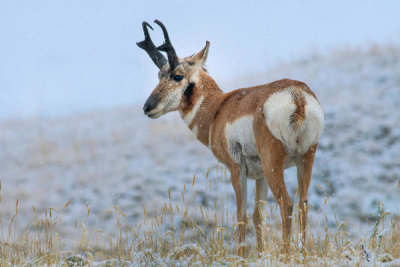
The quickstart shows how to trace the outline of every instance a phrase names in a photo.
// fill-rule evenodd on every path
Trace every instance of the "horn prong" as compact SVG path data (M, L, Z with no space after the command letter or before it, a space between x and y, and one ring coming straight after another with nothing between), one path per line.
M142 24L143 32L144 32L145 40L136 43L139 47L145 50L148 54L157 67L160 69L165 65L167 61L163 55L158 50L152 41L148 30L148 26L151 30L155 30L153 28L148 22L144 21Z

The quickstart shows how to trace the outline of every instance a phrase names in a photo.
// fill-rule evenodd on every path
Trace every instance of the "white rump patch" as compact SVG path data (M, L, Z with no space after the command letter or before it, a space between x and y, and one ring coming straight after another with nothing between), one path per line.
M302 128L301 137L301 141L300 145L302 146L302 151L307 151L310 147L318 142L322 133L324 122L324 113L321 106L315 98L307 93L303 92L303 97L304 95L306 103L305 112L305 120Z
M302 91L304 97L306 102L305 111L305 119L302 126L300 128L296 129L290 125L290 118L296 108L292 96L292 88L289 88L282 91L278 91L270 96L264 105L264 113L266 117L266 123L273 136L282 142L290 155L297 154L301 155L308 151L311 146L317 143L321 134L323 126L324 117L322 109L317 100L312 96Z
M271 95L267 100L264 105L264 112L266 119L267 125L273 136L282 142L288 149L289 153L294 153L297 149L297 137L298 135L290 124L290 118L296 108L296 106L293 102L291 91L293 89L289 88L282 91L279 91Z
M190 112L183 117L182 115L182 117L186 124L189 126L192 122L197 112L201 105L204 100L204 96L201 96L197 101Z

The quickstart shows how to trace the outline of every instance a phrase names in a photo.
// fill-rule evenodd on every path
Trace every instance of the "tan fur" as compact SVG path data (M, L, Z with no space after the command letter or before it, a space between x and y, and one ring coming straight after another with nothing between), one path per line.
M290 122L293 127L297 128L301 127L304 121L305 117L305 107L306 103L303 95L302 94L301 89L297 87L295 87L292 92L293 101L296 106L296 108L293 114L291 115Z
M263 192L267 188L262 179L266 180L280 207L283 226L282 237L284 245L283 250L287 252L291 226L291 217L293 206L284 182L284 169L291 165L297 165L301 207L300 220L303 241L305 241L305 232L307 204L307 193L311 178L313 162L318 140L314 141L309 138L312 146L308 147L304 154L299 154L298 150L289 151L288 145L274 136L273 131L268 127L265 109L265 103L274 93L290 90L291 98L287 105L286 113L293 109L287 122L288 127L293 127L296 140L300 141L302 132L309 134L304 127L313 122L307 121L307 104L304 94L316 99L314 94L304 82L284 79L258 86L240 89L227 93L223 93L216 83L202 68L208 53L209 42L205 48L194 56L182 59L180 66L170 73L167 67L160 71L160 83L152 93L161 97L160 106L166 106L161 96L171 94L172 90L181 95L178 107L181 117L187 121L189 127L203 144L210 148L215 157L230 170L232 186L235 192L237 205L237 216L239 224L239 242L245 242L247 219L245 208L247 187L245 177L249 177L252 171L249 167L259 165L261 173L255 171L256 181L256 205L253 215L253 222L255 226L257 235L257 247L261 251L263 247L260 211L260 199ZM168 78L177 73L185 76L184 80L178 83ZM189 88L190 83L194 83L189 100L185 95L185 88ZM243 119L250 129L240 129L239 119ZM252 131L253 138L246 139L248 131ZM246 251L242 247L238 254L242 254ZM323 121L320 121L315 127L322 125ZM227 135L234 139L228 141Z

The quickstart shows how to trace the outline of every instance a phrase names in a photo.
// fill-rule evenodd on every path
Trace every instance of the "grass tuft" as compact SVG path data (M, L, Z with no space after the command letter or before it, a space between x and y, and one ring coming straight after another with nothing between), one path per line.
M386 212L382 203L378 205L378 215L371 232L362 237L352 234L346 221L340 221L330 203L328 194L326 194L325 203L334 216L334 228L330 227L331 223L325 214L314 214L311 208L308 215L310 223L307 227L307 240L305 246L301 245L298 223L299 219L298 207L294 210L292 234L289 255L281 255L281 225L277 204L263 203L263 225L264 247L263 253L257 253L254 229L249 222L248 229L248 242L239 246L244 246L250 251L247 258L238 257L237 227L236 216L230 210L228 198L229 182L224 168L217 167L218 171L214 178L208 171L204 180L209 188L217 187L218 195L206 202L197 195L196 186L198 179L194 175L190 186L183 185L182 198L180 204L172 203L171 191L167 190L169 198L159 210L149 211L143 205L144 220L131 224L123 210L116 206L109 212L115 219L115 227L113 232L106 232L100 229L89 229L87 225L91 207L86 203L86 218L75 223L74 228L79 237L61 235L62 231L60 224L63 212L69 208L70 200L60 210L53 207L45 209L44 214L39 214L33 206L33 216L30 221L24 223L18 220L19 200L16 200L15 213L6 226L0 210L1 237L0 242L0 266L36 266L40 265L55 266L83 266L87 265L108 266L150 265L152 266L188 264L199 266L214 266L237 265L250 263L261 266L266 265L305 264L313 266L327 266L365 264L400 263L400 228L399 217ZM0 205L1 203L1 182L0 184ZM319 222L316 217L322 218Z

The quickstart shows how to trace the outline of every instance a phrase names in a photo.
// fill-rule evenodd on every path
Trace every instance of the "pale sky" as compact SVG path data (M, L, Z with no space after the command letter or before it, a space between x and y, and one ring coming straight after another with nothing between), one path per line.
M162 44L162 32L153 22L155 18L163 21L167 28L178 55L187 56L200 50L208 39L211 43L207 65L211 75L221 84L238 75L265 71L282 61L289 61L319 51L326 52L333 48L366 47L373 43L400 43L400 1L290 1L151 1L104 1L99 0L47 1L24 1L0 0L0 100L0 119L19 117L59 115L123 105L140 105L157 83L157 69L145 52L137 47L135 43L144 39L140 22L145 20L153 24L155 30L151 35L156 44ZM222 88L227 91L236 88Z

